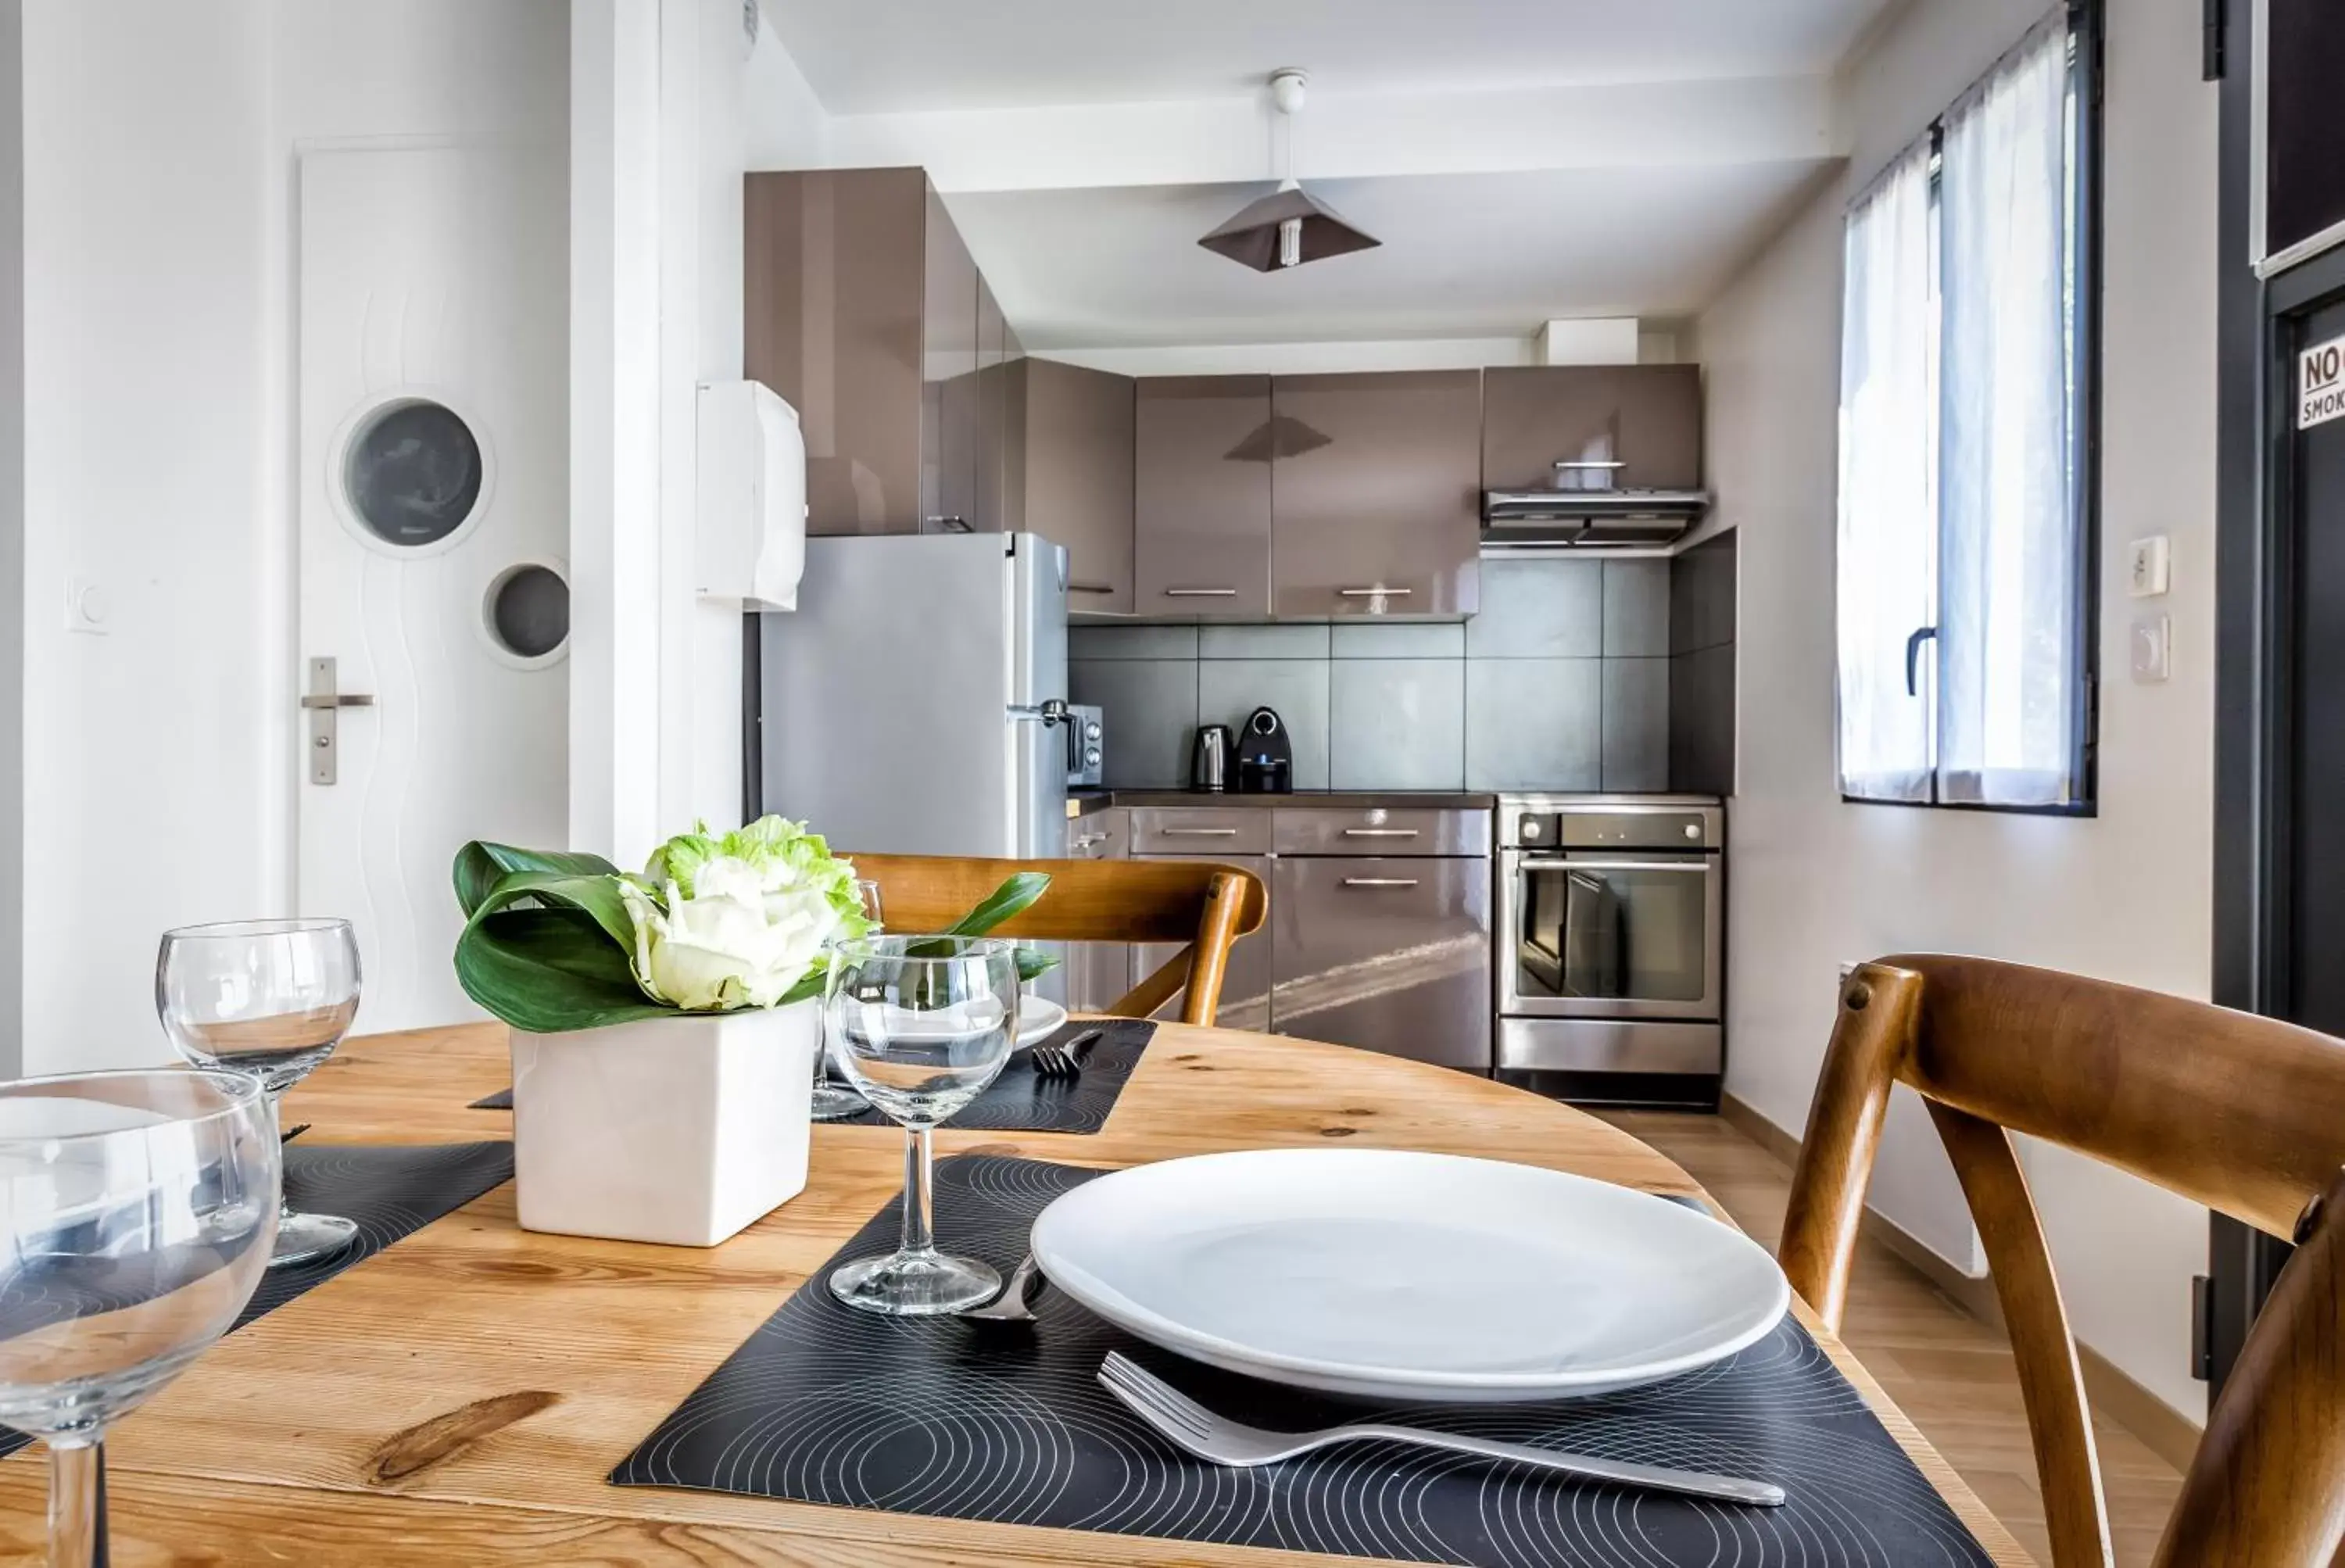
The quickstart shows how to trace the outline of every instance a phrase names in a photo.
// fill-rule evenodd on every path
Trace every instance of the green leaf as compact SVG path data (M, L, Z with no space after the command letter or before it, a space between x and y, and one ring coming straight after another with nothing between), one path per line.
M1045 872L1022 871L1010 876L994 891L942 934L969 937L983 935L1028 909L1041 898L1052 879Z
M614 872L580 875L551 871L515 871L499 879L473 910L467 929L521 904L573 909L588 915L617 947L624 959L634 952L635 938L634 923L625 907Z
M614 873L616 868L600 857L589 853L532 850L485 841L472 841L459 850L453 863L453 883L460 906L469 919L502 878L515 871L557 872L575 876Z
M614 943L593 915L573 907L506 908L466 927L455 952L455 971L467 995L512 1026L533 1033L563 1033L645 1019L685 1016L677 1009L651 1002L637 989L624 949Z
M1060 964L1058 959L1038 950L1022 947L1017 950L1015 956L1019 978L1021 983L1036 979Z

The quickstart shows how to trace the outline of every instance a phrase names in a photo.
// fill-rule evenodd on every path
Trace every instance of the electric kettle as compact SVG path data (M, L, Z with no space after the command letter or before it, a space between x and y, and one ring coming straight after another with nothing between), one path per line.
M1235 745L1230 727L1216 724L1201 727L1196 734L1193 749L1190 789L1203 792L1223 792L1228 789L1231 760Z

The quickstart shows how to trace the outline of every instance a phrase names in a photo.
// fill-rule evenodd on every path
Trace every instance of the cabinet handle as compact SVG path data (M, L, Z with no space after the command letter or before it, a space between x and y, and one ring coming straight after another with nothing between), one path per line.
M1610 471L1623 469L1628 465L1625 460L1560 460L1552 464L1556 469L1564 470L1588 471L1591 470Z
M1110 595L1118 591L1113 585L1075 582L1068 584L1069 592L1081 594Z
M1200 837L1235 837L1239 833L1236 828L1193 828L1169 827L1159 830L1162 836Z
M1408 596L1413 594L1413 589L1406 587L1354 587L1338 589L1339 596L1349 597L1369 597Z
M1377 828L1347 828L1343 830L1343 836L1349 838L1385 839L1414 839L1418 836L1418 830L1414 829Z
M973 531L966 519L959 515L932 515L924 519L925 524L934 531L950 534L968 534Z
M1233 587L1168 587L1162 591L1164 596L1180 597L1235 597L1239 591Z
M1405 878L1347 877L1342 880L1342 885L1348 888L1384 889L1388 888L1413 888L1419 885L1419 879Z

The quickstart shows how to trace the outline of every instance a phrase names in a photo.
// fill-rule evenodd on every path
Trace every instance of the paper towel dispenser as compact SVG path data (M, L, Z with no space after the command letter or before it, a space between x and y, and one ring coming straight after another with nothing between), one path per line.
M697 514L696 590L703 598L738 603L744 609L794 610L805 559L807 456L797 415L789 404L759 382L742 381L702 384L697 396Z

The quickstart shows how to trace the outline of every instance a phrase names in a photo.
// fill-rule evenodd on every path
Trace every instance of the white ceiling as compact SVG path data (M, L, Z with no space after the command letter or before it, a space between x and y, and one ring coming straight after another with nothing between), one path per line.
M1609 315L1673 319L1696 313L1801 197L1844 158L1847 118L1832 75L1892 0L763 0L794 70L759 78L788 86L750 104L752 168L919 166L929 170L1020 338L1042 350L1522 335L1551 318ZM1265 276L1199 249L1195 239L1265 189L1274 159L1264 76L1285 64L1310 69L1311 98L1294 135L1294 166L1308 188L1383 243L1379 249Z
M945 199L1009 318L1030 350L1523 334L1547 318L1585 316L1686 317L1711 298L1732 264L1773 230L1816 173L1812 163L1783 161L1731 167L1595 169L1313 181L1312 191L1384 244L1283 273L1259 274L1197 246L1197 238L1269 187L1264 184L960 193Z
M1308 66L1317 85L1337 91L1406 91L1827 73L1889 0L766 0L773 25L817 96L831 114L1163 100L1246 94L1279 66Z

